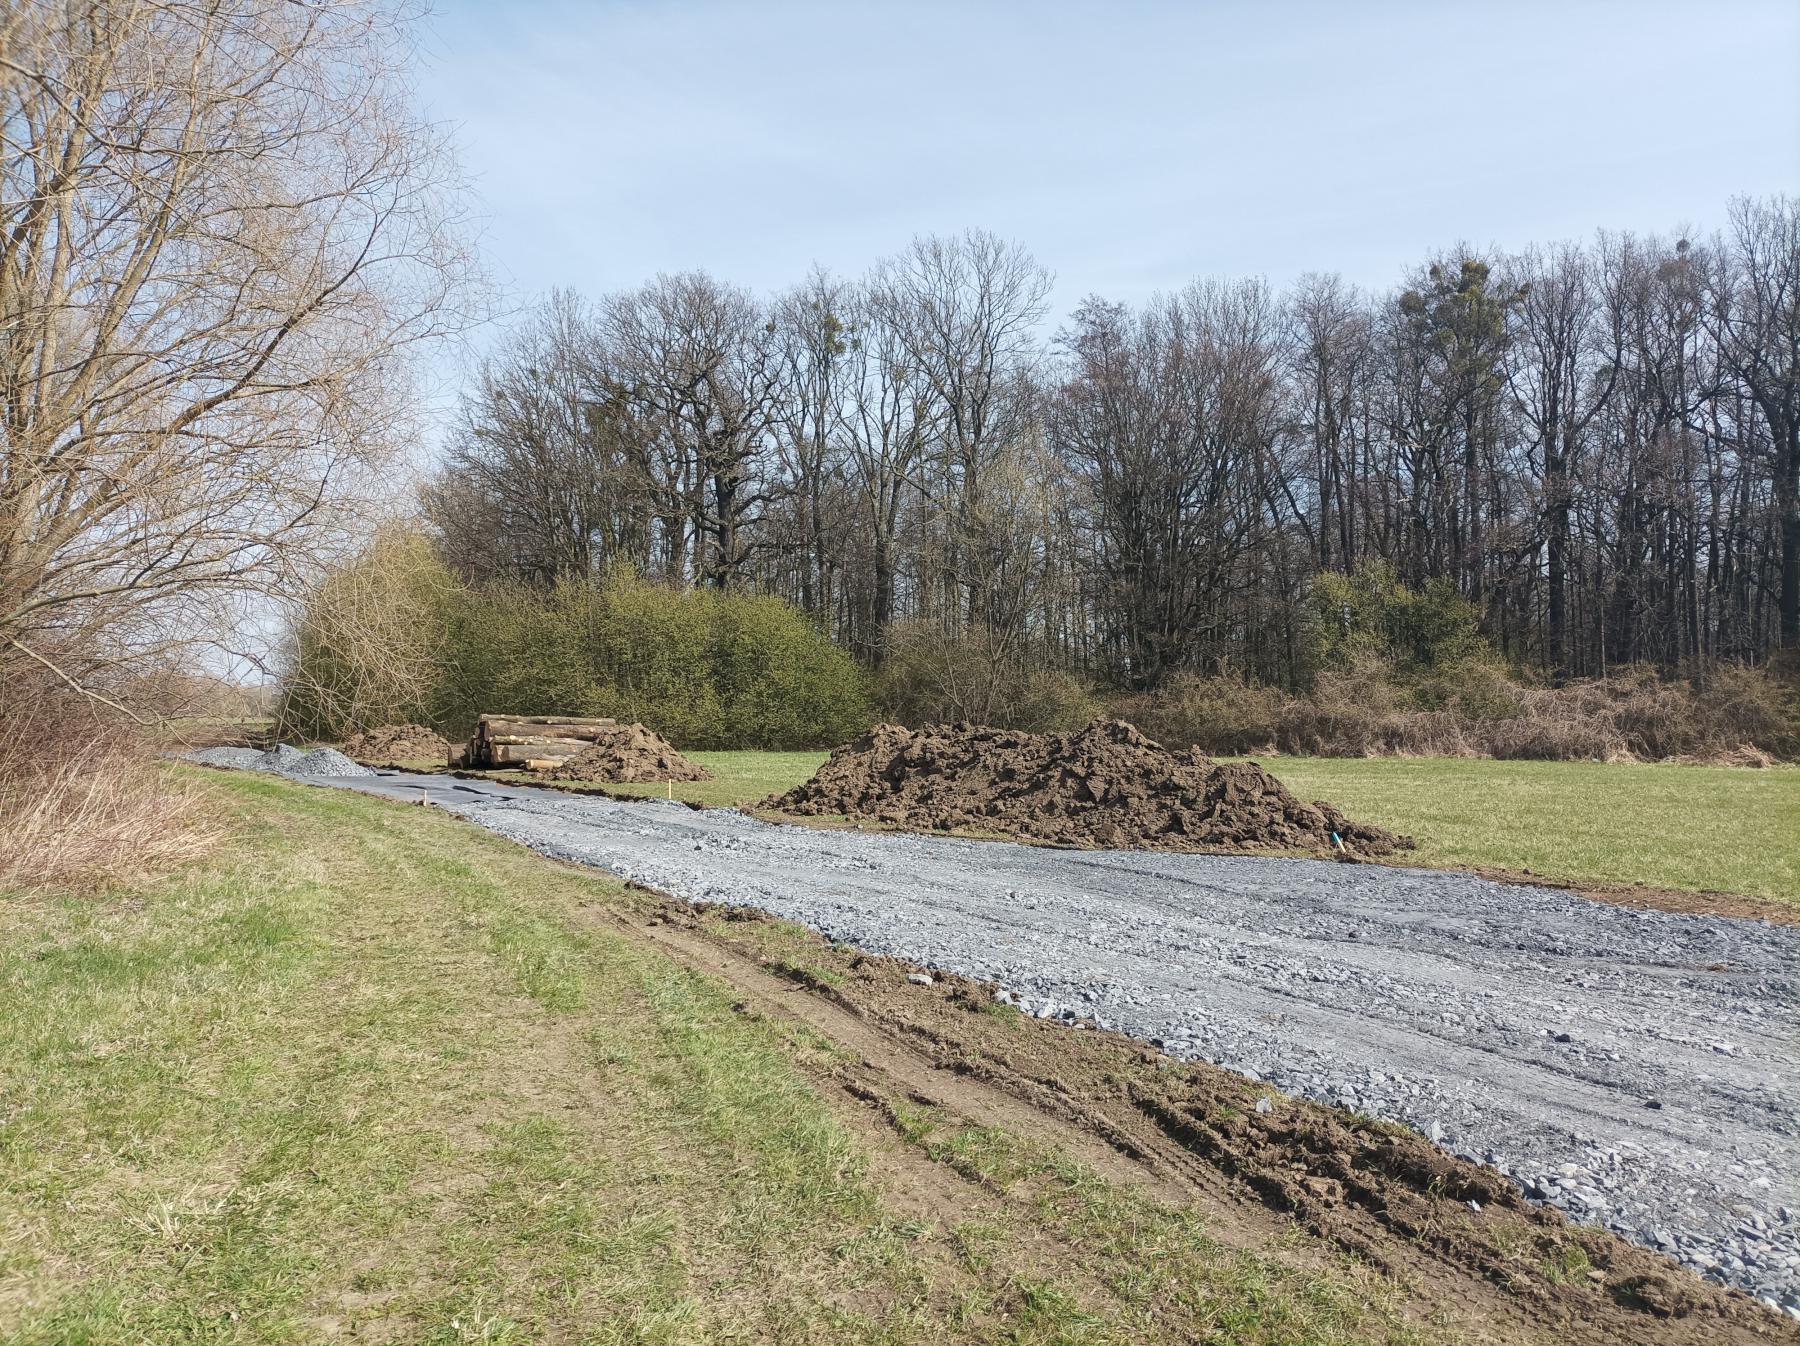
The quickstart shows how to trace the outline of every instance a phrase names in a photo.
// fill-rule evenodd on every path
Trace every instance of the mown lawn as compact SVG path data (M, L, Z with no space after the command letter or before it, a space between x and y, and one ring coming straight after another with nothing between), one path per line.
M1628 765L1570 762L1509 762L1461 759L1343 759L1264 757L1258 759L1304 799L1325 798L1353 816L1416 836L1420 847L1411 860L1429 866L1505 868L1567 882L1642 885L1693 892L1715 891L1800 902L1800 767L1753 769L1661 764Z
M211 860L165 881L78 899L0 893L0 1341L15 1344L361 1341L459 1343L1365 1341L1419 1341L1428 1329L1401 1324L1391 1287L1310 1248L1294 1259L1218 1245L1192 1212L1156 1204L998 1132L980 1132L987 1186L951 1203L897 1199L887 1145L930 1165L939 1141L855 1130L817 1089L836 1061L834 1045L741 1009L727 984L692 973L593 918L606 904L645 901L614 882L550 863L436 812L256 776L186 772L220 800L234 836Z
M740 751L736 752L694 752L686 755L712 772L714 780L673 785L674 797L712 805L754 804L772 794L784 792L812 775L827 759L828 753L811 751L793 752ZM642 794L665 794L666 786L625 784L607 787L620 792Z

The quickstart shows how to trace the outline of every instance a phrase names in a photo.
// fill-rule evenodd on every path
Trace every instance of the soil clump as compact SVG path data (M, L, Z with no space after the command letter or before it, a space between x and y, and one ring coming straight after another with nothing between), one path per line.
M388 763L404 761L428 760L441 764L446 760L450 745L444 737L425 725L406 723L360 731L350 736L343 745L343 752L361 762Z
M710 771L684 756L666 740L640 723L601 729L595 742L539 774L551 780L615 783L703 781L713 779Z
M1036 734L960 723L913 729L885 724L838 750L812 778L763 806L798 815L842 815L928 831L974 831L1051 844L1114 849L1223 850L1306 850L1384 855L1414 846L1411 838L1347 818L1328 803L1300 801L1266 770L1251 762L1216 762L1192 750L1171 752L1123 721L1098 719L1076 733Z

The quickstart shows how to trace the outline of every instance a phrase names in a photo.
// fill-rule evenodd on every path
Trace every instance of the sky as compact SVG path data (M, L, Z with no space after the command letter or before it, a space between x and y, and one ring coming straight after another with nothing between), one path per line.
M1279 287L1307 271L1335 271L1361 286L1384 289L1434 252L1461 243L1502 248L1588 236L1597 228L1706 233L1721 225L1731 195L1800 191L1800 0L1687 0L1279 3L868 3L441 0L423 34L419 90L428 114L452 128L473 187L486 264L510 302L524 304L560 285L591 295L632 287L659 273L698 268L766 293L797 283L815 263L852 276L917 235L980 227L1021 243L1054 272L1053 323L1089 294L1133 302L1201 276L1263 275Z

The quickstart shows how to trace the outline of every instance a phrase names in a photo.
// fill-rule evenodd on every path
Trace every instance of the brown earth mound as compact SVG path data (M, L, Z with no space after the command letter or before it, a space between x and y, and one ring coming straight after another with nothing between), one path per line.
M683 781L702 781L712 779L710 771L689 760L659 735L640 724L599 729L597 740L543 773L547 779L617 783Z
M764 806L800 815L841 814L922 830L975 830L1044 842L1109 848L1334 850L1333 832L1351 849L1374 856L1412 847L1412 839L1352 821L1324 802L1304 803L1255 763L1216 763L1193 751L1170 752L1123 721L1096 720L1077 733L1041 735L962 724L934 725L917 731L886 724L835 752L815 776Z
M411 723L381 727L359 732L349 737L342 746L345 754L358 761L382 764L405 760L429 759L441 764L446 758L450 744L445 738L426 726Z

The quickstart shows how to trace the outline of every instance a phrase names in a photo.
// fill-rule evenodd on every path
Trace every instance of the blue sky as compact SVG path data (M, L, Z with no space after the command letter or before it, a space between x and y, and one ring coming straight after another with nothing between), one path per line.
M1134 4L490 3L444 0L426 28L421 93L432 115L453 124L478 195L489 268L517 302L564 284L593 295L634 285L658 272L698 267L764 291L796 282L815 261L851 275L916 234L980 226L1024 243L1057 274L1057 320L1088 292L1130 301L1203 275L1264 275L1279 285L1308 270L1335 270L1361 285L1384 287L1431 251L1463 241L1508 247L1618 228L1710 231L1734 192L1800 191L1800 5L1796 0L1584 3L1253 3Z

